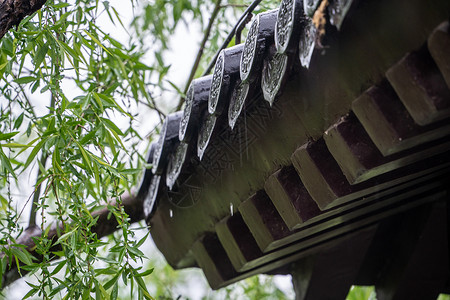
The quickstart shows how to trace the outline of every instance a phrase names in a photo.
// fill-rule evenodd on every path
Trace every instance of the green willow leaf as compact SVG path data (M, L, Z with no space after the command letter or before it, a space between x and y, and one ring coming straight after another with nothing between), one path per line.
M18 78L13 81L17 83L20 84L25 84L36 81L36 78L32 76L23 76L25 77Z
M11 138L18 134L21 131L14 131L16 132L12 132L4 134L0 133L0 140L6 140Z
M25 170L30 164L34 159L38 153L42 148L46 141L47 141L48 137L43 137L35 147L34 145L34 147L23 166L23 170Z
M99 40L86 30L83 31L98 45L102 48L109 54L112 56L112 53L104 46L103 46Z
M48 43L43 44L45 45L39 46L34 57L34 61L35 71L38 69L44 60L49 48L49 47Z

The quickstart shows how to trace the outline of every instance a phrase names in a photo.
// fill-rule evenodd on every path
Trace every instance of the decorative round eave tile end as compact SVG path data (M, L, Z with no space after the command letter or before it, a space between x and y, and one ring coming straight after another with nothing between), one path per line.
M158 193L161 177L162 176L157 175L152 178L150 186L149 191L143 203L144 215L147 220L153 213L154 208Z
M185 107L183 112L183 116L180 123L179 134L179 140L184 143L186 136L186 132L190 122L191 113L194 99L193 100L194 93L194 89L195 81L193 81L190 85L186 96L185 103Z
M257 15L253 20L246 38L240 64L240 77L242 81L247 81L250 74L254 68L253 63L254 65L254 59L256 54L257 42L259 27L260 19L260 15Z
M340 30L341 26L350 7L353 1L354 0L336 0L331 2L331 3L328 7L328 11L330 18L330 23L335 26L336 26L338 30Z
M284 54L276 53L271 60L264 60L264 69L263 67L261 86L263 91L264 99L272 105L279 91L286 72L288 57L288 55Z
M313 16L320 1L321 0L303 0L303 5L304 11L306 16L312 17Z
M233 129L242 110L245 104L246 99L249 91L249 84L245 82L241 82L236 88L233 92L233 94L231 98L231 102L229 107L228 116L229 126Z
M168 125L167 118L166 120L163 124L163 126L160 133L160 136L156 144L155 149L153 155L152 165L152 170L153 174L156 174L160 172L159 167L162 153L167 130L167 123Z
M224 50L222 50L219 55L216 62L214 70L213 75L208 103L208 110L210 114L215 114L216 110L221 93L222 85L224 70Z
M294 27L297 27L300 22L299 18L302 17L303 11L303 3L299 0L283 0L280 5L278 13L277 21L275 27L275 45L278 53L286 53L290 48L291 50L294 46L291 41L293 36L296 31Z
M299 57L302 67L309 68L310 63L312 55L314 51L317 35L317 31L311 19L308 19L306 23L299 42Z
M218 117L212 114L208 114L200 130L198 138L197 151L198 156L200 160L201 160L208 145L214 130L217 118Z
M153 157L152 173L160 175L163 171L168 159L167 155L176 145L179 141L179 131L182 115L183 117L183 112L179 111L174 113L167 115L160 133L160 137L156 145Z
M166 178L166 184L169 188L171 191L173 187L181 172L182 167L185 161L188 147L188 143L181 142L178 146L173 154L172 154L168 164Z

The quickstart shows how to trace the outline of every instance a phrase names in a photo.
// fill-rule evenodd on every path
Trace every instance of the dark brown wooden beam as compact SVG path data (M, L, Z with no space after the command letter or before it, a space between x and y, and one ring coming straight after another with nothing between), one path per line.
M291 230L301 227L304 222L320 214L320 210L317 205L311 197L301 181L294 167L292 166L286 166L273 174L265 181L265 190L271 199L278 212L290 230Z
M267 252L276 247L276 242L284 237L288 236L291 232L283 220L265 191L261 190L242 203L239 207L239 210L245 222L252 233L258 245L263 252Z
M416 124L403 104L387 80L383 80L378 84L373 86L352 102L352 109L360 122L371 139L383 155L386 156L411 148L417 145L437 139L449 134L450 130L450 123L448 119L425 126L421 126Z
M333 156L349 183L354 184L359 183L396 169L413 164L428 157L447 151L450 147L450 143L445 136L450 134L449 128L450 120L447 121L447 126L440 128L441 134L444 138L435 142L423 143L419 144L412 148L388 156L384 156L375 145L359 121L352 112L334 124L325 132L324 139L330 152ZM419 138L415 142L422 142Z
M430 36L428 40L428 48L432 56L444 78L446 82L448 87L450 88L450 56L449 52L450 46L450 23L447 21L437 27Z
M420 50L409 53L400 61L386 72L386 76L414 120L420 125L426 125L450 116L450 92L441 73L426 47L422 47Z
M233 266L237 271L242 272L255 267L254 261L263 256L263 254L256 241L242 217L240 213L237 212L218 223L217 223L215 227L217 235Z
M369 180L353 185L348 182L339 165L329 151L323 139L319 139L318 141L310 142L302 146L295 151L291 158L294 166L299 174L301 179L311 196L322 210L328 209L346 202L351 201L372 193L394 185L406 179L409 175L414 173L413 169L421 168L425 169L429 167L428 163L420 161L410 166L404 166L391 171L382 176L373 178ZM440 165L439 161L445 158L446 154L438 154L432 157L428 161L435 165ZM441 141L444 148L448 149L448 143L445 138Z
M350 288L354 282L359 271L362 263L371 244L378 226L374 225L354 235L350 238L328 249L323 250L312 257L300 261L300 264L294 264L292 271L292 279L297 300L332 299L345 299L348 293Z
M219 288L223 282L229 280L237 275L237 273L234 269L229 259L216 234L212 233L207 233L195 243L192 249L195 258L198 264L202 268L210 286L214 289Z

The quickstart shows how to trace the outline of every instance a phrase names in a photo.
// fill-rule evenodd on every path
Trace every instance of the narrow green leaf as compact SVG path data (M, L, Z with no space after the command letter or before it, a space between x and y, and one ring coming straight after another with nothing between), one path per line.
M134 277L140 289L144 295L145 298L154 300L154 298L150 295L142 278L140 277Z
M34 159L35 157L41 149L46 141L47 141L48 137L44 137L46 138L42 138L42 139L33 149L28 157L28 158L23 167L23 170L25 170L30 164Z
M103 110L104 112L104 110L103 106L102 101L98 95L98 94L94 92L93 94L94 98L96 101L96 102L100 108L102 112Z
M74 232L78 230L78 227L75 227L74 229L60 236L54 245L60 244L62 242L66 241Z
M95 129L91 131L87 134L80 140L80 144L83 145L84 145L88 142L92 141L93 137L94 138L96 131Z
M18 134L21 131L16 131L14 132L6 133L4 134L0 133L0 140L6 140L11 138Z
M19 260L27 265L31 265L32 263L32 257L30 253L25 250L18 248L11 247L10 249L13 255L19 259Z
M94 162L93 167L95 177L95 181L97 189L98 194L100 195L101 192L100 187L100 179L98 165L95 163Z
M116 300L118 296L118 285L119 284L115 283L112 291L111 292L110 299L112 300Z
M32 146L23 144L15 143L7 143L5 144L0 144L1 147L10 148L28 148Z
M6 62L0 65L0 71L4 69L8 64L10 62Z
M111 52L105 47L103 46L99 40L86 30L83 31L98 45L103 48L106 52L112 56Z
M105 290L109 290L113 285L117 284L117 279L118 281L120 274L121 276L122 272L117 273L113 278L112 278L107 282L106 282L104 286L105 288Z
M132 175L140 173L143 170L141 169L122 169L124 170L120 170L120 174L121 173L125 175Z
M185 97L185 96L182 90L176 85L171 81L170 80L166 80L177 92L180 96Z
M23 298L23 299L27 299L31 297L36 294L39 290L39 288L32 288Z
M21 113L15 121L14 124L14 128L17 129L21 126L22 123L24 118L24 113Z
M115 123L108 119L100 117L100 120L109 128L113 131L114 131L118 134L122 136L124 136L124 133L117 127Z
M62 261L58 263L57 267L54 269L50 275L52 276L58 273L65 265L67 261L66 260L62 260Z
M19 84L26 84L31 82L36 81L36 78L31 76L23 76L25 77L18 78L13 81Z
M89 170L92 174L93 170L92 172L91 162L88 156L86 151L83 147L79 142L75 140L75 142L77 145L81 153L86 165L88 171Z
M144 277L149 275L153 273L154 269L152 268L139 274L138 275L137 277Z
M35 54L34 59L35 70L37 70L40 66L44 60L49 48L49 44L48 43L44 43L44 45L39 47Z

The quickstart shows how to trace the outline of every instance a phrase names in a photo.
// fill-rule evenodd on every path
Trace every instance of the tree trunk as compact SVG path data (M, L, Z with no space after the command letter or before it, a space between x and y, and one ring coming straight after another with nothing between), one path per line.
M28 1L24 0L0 0L0 39L4 36L9 29L16 25L17 27L22 20L22 19L40 9L47 0L32 0Z

